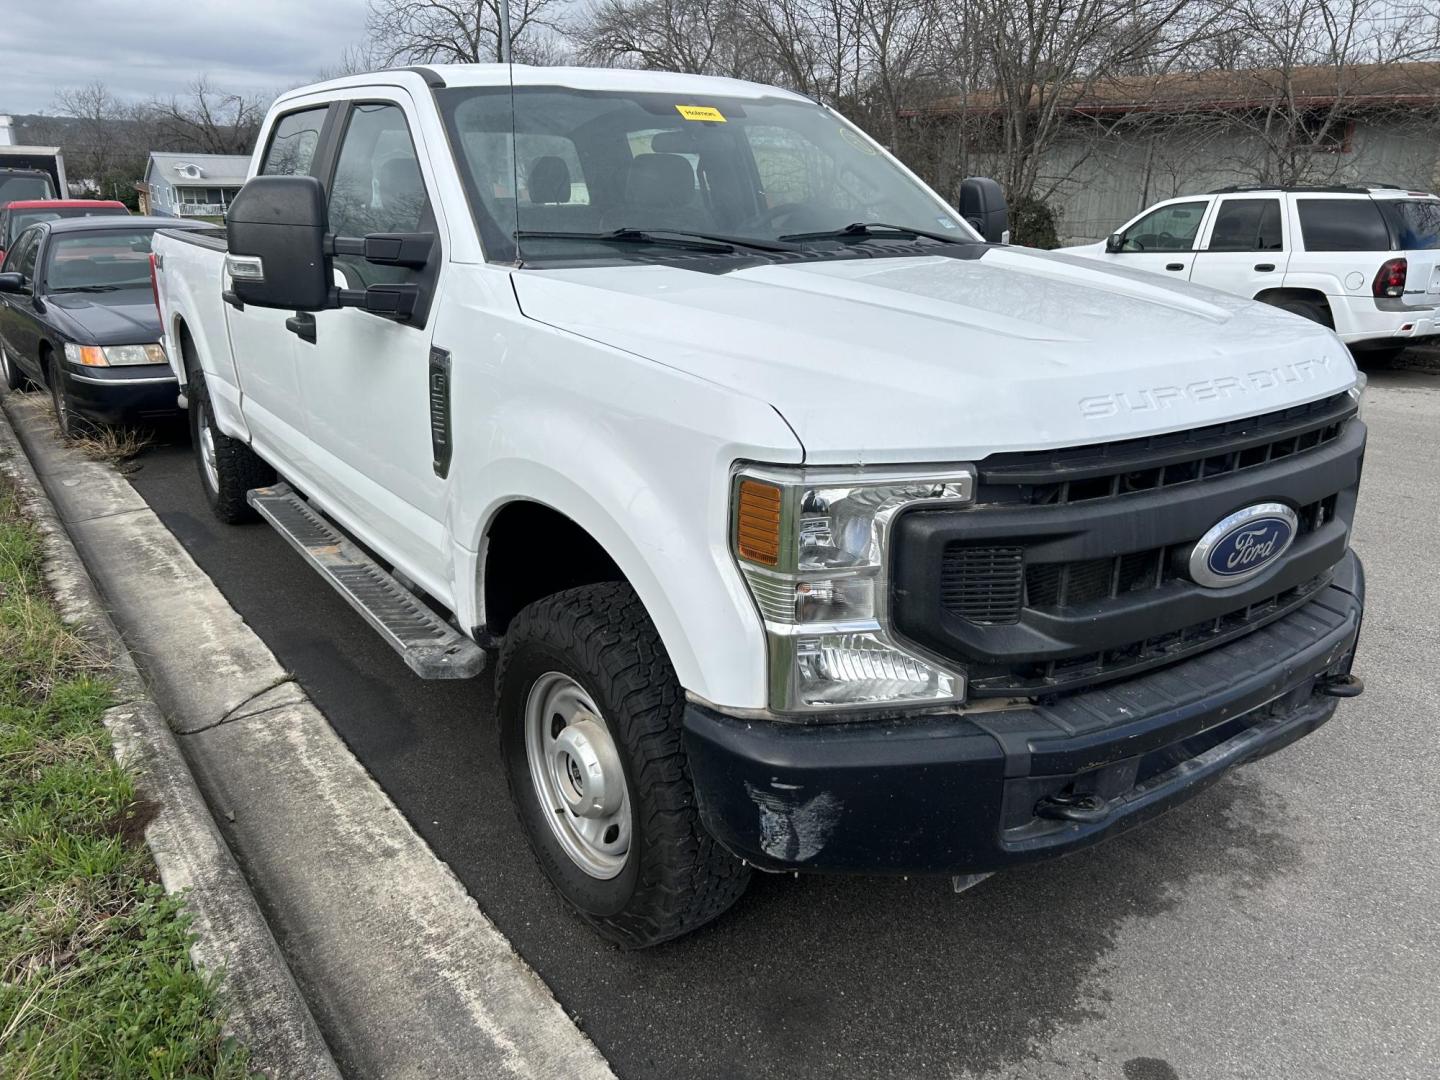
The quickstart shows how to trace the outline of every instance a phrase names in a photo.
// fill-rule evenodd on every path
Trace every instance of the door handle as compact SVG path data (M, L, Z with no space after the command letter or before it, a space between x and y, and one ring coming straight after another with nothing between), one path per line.
M1261 263L1254 266L1255 271L1265 273L1272 272L1276 269L1275 264L1271 263Z
M1166 271L1183 271L1185 267L1185 263L1170 263L1165 266Z
M315 343L317 338L315 317L310 313L297 312L296 314L286 319L285 325L288 330L309 343Z

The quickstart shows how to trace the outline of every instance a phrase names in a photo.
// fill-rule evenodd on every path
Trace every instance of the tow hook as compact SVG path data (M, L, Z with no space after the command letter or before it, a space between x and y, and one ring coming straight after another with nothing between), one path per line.
M1092 824L1103 820L1109 813L1109 804L1105 798L1095 793L1062 792L1046 796L1037 802L1033 812L1039 817L1067 821L1083 824Z
M1328 676L1317 682L1315 692L1321 694L1338 698L1355 698L1364 692L1364 683L1359 677L1347 673Z

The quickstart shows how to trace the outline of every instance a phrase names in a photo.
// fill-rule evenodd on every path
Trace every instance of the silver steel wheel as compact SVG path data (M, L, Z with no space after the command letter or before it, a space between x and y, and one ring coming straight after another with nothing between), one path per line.
M593 878L607 880L619 875L628 858L631 835L630 798L620 756L601 714L586 691L571 676L551 671L537 679L529 690L524 717L526 753L534 792L558 842L575 865Z
M10 388L11 384L15 381L8 355L3 346L0 346L0 376L4 377L6 389Z
M204 402L197 397L191 406L197 410L196 417L197 435L202 466L206 481L212 491L218 492L220 487L214 434L209 421Z

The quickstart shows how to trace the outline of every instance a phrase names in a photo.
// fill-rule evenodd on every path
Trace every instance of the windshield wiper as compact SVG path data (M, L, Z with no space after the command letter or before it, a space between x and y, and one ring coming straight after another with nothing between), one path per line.
M945 243L960 244L975 242L962 236L956 236L898 225L878 222L854 222L841 229L784 235L778 238L782 241L801 242L819 240L862 240L876 238L925 238Z
M100 284L68 287L49 290L53 293L87 292L103 292L118 291L124 288L140 288L144 283L138 282L132 285L126 286L111 284Z
M606 232L532 230L520 229L515 234L518 239L563 239L632 244L650 244L719 253L732 253L742 248L766 252L797 252L803 249L784 243L670 229L642 229L626 227Z

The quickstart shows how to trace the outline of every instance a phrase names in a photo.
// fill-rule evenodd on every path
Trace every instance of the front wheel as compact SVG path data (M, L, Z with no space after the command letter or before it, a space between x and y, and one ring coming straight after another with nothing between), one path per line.
M541 868L569 904L603 936L627 948L645 947L683 935L725 912L743 892L749 879L746 867L717 844L702 827L680 733L685 698L655 628L633 590L624 583L602 583L563 591L525 607L507 630L497 671L501 749L515 810Z
M275 482L276 474L249 446L224 434L216 425L203 373L192 370L188 376L188 403L190 431L202 488L213 513L222 523L233 524L254 520L256 516L246 499L246 492L252 488L266 486Z
M0 345L0 373L3 373L4 382L8 390L20 392L25 391L31 388L30 380L25 376L9 357L5 349Z
M76 433L75 421L71 412L68 394L63 385L64 377L63 372L59 370L58 364L53 361L44 369L49 388L56 425L62 439L71 439Z

